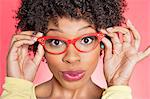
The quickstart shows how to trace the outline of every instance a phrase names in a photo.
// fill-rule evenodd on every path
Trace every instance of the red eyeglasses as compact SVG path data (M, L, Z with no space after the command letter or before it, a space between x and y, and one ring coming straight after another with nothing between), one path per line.
M97 46L100 42L104 36L105 35L99 32L97 33L95 33L85 34L79 37L72 39L68 39L55 36L45 36L38 38L38 42L43 46L48 53L53 54L61 54L65 52L71 43L72 44L73 44L76 49L80 52L84 52L85 53L90 51L96 48Z

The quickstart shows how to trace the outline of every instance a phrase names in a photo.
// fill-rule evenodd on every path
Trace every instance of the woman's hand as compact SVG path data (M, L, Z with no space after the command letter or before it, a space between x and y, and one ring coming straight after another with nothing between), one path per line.
M108 86L117 85L128 85L129 81L130 78L134 68L136 64L137 63L141 60L150 55L150 46L144 51L139 52L138 50L140 45L140 39L141 39L140 35L133 25L132 25L130 21L127 22L127 27L125 28L121 27L117 27L109 28L106 30L102 30L100 31L106 34L111 37L111 41L110 42L107 38L103 38L102 41L105 45L104 54L105 52L103 61L104 63L104 73ZM123 38L123 42L122 43L117 34L118 32L122 34ZM131 40L131 34L133 37L132 43Z
M42 45L39 44L38 47L38 49L33 59L30 58L28 54L28 47L36 42L38 37L40 37L44 34L40 33L35 34L37 35L32 34L35 32L31 31L24 31L26 32L22 32L19 34L14 35L12 39L9 52L7 58L7 76L12 77L24 79L29 81L33 81L37 70L41 60L44 54L44 51Z

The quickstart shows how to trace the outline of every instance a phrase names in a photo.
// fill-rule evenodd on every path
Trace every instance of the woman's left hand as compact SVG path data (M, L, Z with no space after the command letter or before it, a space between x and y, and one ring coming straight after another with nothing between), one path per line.
M111 37L111 41L104 37L102 40L105 46L104 52L104 54L105 52L103 61L104 63L104 73L108 86L119 85L128 85L129 81L130 78L134 68L136 64L137 63L141 60L145 58L150 55L150 46L144 51L138 51L140 44L140 42L141 38L139 33L138 32L129 20L127 22L127 27L112 27L105 30L102 30L100 31L106 34ZM121 42L117 34L118 33L122 33L123 35L123 42ZM131 40L131 34L133 37L132 43Z

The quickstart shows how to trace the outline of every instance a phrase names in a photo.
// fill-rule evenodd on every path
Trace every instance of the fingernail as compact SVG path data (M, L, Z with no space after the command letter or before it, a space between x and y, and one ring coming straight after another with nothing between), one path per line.
M109 33L105 30L107 29L102 29L100 30L103 34L107 34Z
M35 35L38 33L35 31L34 30L32 34Z
M44 33L40 32L38 32L36 36L40 37L43 36Z
M108 32L112 31L113 28L111 27L106 29L108 30L106 31L110 31Z
M131 21L128 19L127 22L128 25L132 25Z
M32 40L31 41L34 45L35 41Z
M32 39L35 43L37 41L37 37L32 37Z

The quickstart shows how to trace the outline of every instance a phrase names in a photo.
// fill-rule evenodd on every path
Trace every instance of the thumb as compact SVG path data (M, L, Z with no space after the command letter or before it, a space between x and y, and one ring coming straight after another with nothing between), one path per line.
M40 44L39 43L37 51L34 58L33 57L33 61L36 65L37 67L39 65L41 61L43 56L44 56L44 50L42 45Z
M36 65L37 67L39 65L41 60L44 55L44 49L42 45L40 44L39 43L34 59L33 57L33 61ZM43 35L43 33L38 32L36 35L36 38L44 36Z

